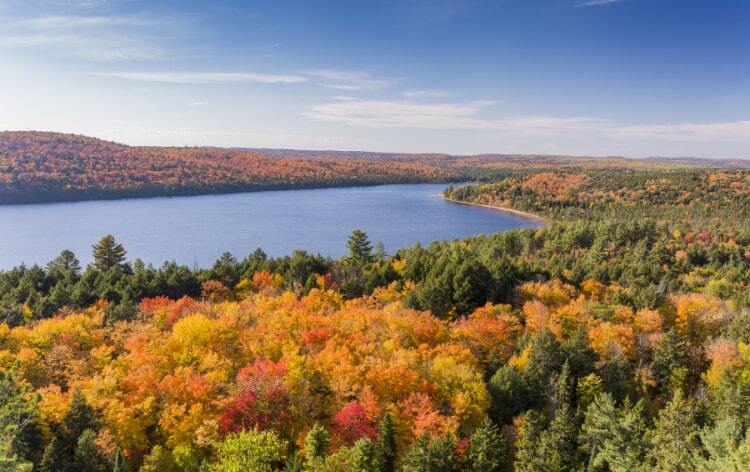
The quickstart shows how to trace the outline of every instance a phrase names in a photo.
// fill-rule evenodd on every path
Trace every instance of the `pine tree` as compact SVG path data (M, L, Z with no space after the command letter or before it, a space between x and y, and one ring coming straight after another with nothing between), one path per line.
M570 375L570 364L566 361L556 381L555 392L553 399L555 409L553 418L547 431L543 432L540 439L540 455L547 458L551 469L568 470L576 470L578 462L578 420L575 413L574 399L573 380Z
M461 264L455 274L452 281L453 289L453 300L457 313L463 315L469 314L478 307L484 304L487 299L488 281L491 280L491 276L485 266L480 262L471 258L467 258Z
M627 398L621 408L617 408L611 394L604 393L597 396L587 409L585 413L585 418L581 429L580 442L582 450L588 454L587 470L609 470L613 472L626 472L638 469L642 463L647 447L644 436L647 430L644 418L644 404L641 400L633 406Z
M176 470L176 467L172 458L172 456L169 450L160 445L155 445L150 452L144 459L139 471L140 472L171 472Z
M60 435L60 439L64 448L72 456L75 452L79 438L85 430L97 431L95 412L86 401L80 390L76 390L74 394L68 411L63 419Z
M455 441L452 436L447 435L442 438L430 441L427 437L423 437L416 441L412 448L404 460L403 472L454 472L458 470L458 460L455 449Z
M396 443L395 432L391 414L389 411L386 411L380 423L379 432L377 439L377 444L379 459L380 472L393 472L395 468L396 452Z
M685 472L694 470L693 458L701 453L700 438L700 432L697 422L697 411L694 402L685 398L681 390L677 390L672 400L661 410L655 423L656 428L649 437L652 447L648 455L649 461L655 471Z
M470 439L470 445L467 454L467 465L466 470L473 472L499 472L506 469L506 443L498 428L489 418L485 418L481 425L475 430Z
M575 413L573 383L570 374L570 365L566 362L563 367L555 382L555 390L552 400L552 419L547 429L542 431L543 417L532 411L527 413L523 428L516 446L517 451L515 467L517 472L546 471L570 471L577 470L579 464L578 443L578 420Z
M366 233L356 228L351 234L347 243L347 247L349 250L349 254L347 260L354 265L360 266L373 262L374 258L372 252L372 246Z
M19 382L15 373L11 371L0 370L0 458L15 458L12 462L23 463L16 459L22 457L30 457L33 452L41 448L41 434L37 414L36 404L38 397L32 393L32 389L29 385Z
M541 470L542 462L543 458L538 455L537 451L539 447L540 436L543 431L546 420L545 416L536 410L528 410L523 417L523 422L518 432L518 438L514 445L516 452L514 466L514 471L519 472L536 472Z
M674 328L671 328L661 336L654 346L653 355L653 360L651 368L655 378L659 383L661 393L671 393L682 386L689 362L687 355L688 349L685 342Z
M115 238L111 235L106 235L96 244L93 247L94 267L101 271L105 271L111 268L124 263L126 256L126 252L123 246L116 242Z
M700 434L701 442L706 454L693 455L693 459L697 470L702 471L734 471L747 470L750 466L747 462L750 437L746 438L740 421L736 418L729 417L720 420L712 427L706 427Z
M39 472L68 472L70 465L69 457L62 444L55 435L45 449L42 459L39 465Z
M371 439L365 437L360 439L355 442L351 449L349 463L349 472L377 472L381 469L378 460L378 449Z
M122 451L118 448L115 453L112 463L112 472L129 472L129 468L126 460L122 453Z
M307 434L305 442L305 449L304 453L307 464L310 466L318 460L327 454L330 443L330 436L327 430L323 427L317 424L315 424Z
M104 472L108 470L107 460L99 449L96 444L96 433L88 428L82 433L78 439L75 454L75 470L79 472Z

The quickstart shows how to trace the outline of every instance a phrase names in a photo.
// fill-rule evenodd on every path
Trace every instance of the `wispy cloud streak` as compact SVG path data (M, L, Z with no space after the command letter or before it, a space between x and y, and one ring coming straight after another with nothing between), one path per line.
M33 48L49 54L73 57L97 61L152 60L169 58L170 54L164 46L164 36L166 32L174 32L176 22L139 16L125 15L50 15L24 19L8 23L0 35L0 47L13 48Z
M308 70L304 74L312 78L318 80L319 85L334 89L346 91L374 91L386 88L397 82L397 78L387 77L373 77L370 73L363 71L353 71L329 69Z
M585 7L602 6L609 5L617 3L620 3L624 0L589 0L576 4L575 7Z
M604 138L633 141L708 142L727 142L750 143L750 121L706 123L644 124L625 124L589 117L522 116L499 119L488 119L481 116L482 112L495 103L491 101L477 101L458 103L417 103L405 101L351 100L338 100L312 106L304 115L315 120L369 128L399 128L488 131L514 136L577 136L583 138Z
M142 82L177 84L200 84L245 83L284 84L298 83L308 81L305 77L297 75L268 74L249 72L104 72L97 75Z

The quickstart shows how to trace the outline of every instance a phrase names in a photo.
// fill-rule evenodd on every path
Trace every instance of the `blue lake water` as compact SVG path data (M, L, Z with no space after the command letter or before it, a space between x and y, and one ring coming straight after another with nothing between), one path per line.
M538 222L500 211L445 202L440 196L445 184L421 184L262 192L237 194L30 205L0 206L0 270L21 264L45 264L65 249L73 250L84 265L90 261L91 245L105 234L112 234L126 247L130 259L140 258L146 262L160 265L168 259L182 264L204 267L210 265L226 250L241 259L258 247L273 256L287 255L296 249L337 257L346 252L345 243L352 230L358 228L367 232L372 242L382 242L389 254L418 242L427 243L437 240L448 240L518 228L539 226Z

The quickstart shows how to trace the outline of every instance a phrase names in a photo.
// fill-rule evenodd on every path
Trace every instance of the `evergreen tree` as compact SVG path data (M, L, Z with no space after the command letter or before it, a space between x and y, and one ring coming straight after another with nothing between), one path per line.
M681 390L677 390L672 400L661 410L655 423L656 429L650 434L650 440L652 447L647 457L653 470L667 472L685 472L694 470L693 458L701 453L700 436L700 430L697 423L697 411L694 402L685 398Z
M328 449L330 445L330 436L327 430L323 427L315 423L306 436L304 453L307 464L310 466L328 453Z
M286 459L285 463L284 472L301 472L305 471L305 461L303 457L295 453L291 453Z
M380 423L379 432L377 439L378 456L378 461L380 468L380 472L394 472L395 468L396 452L396 443L395 432L391 414L389 411L386 411Z
M32 394L31 387L18 381L15 372L0 370L0 459L6 458L14 462L23 463L16 458L31 458L33 451L41 448L41 435L36 410L36 404L38 397Z
M624 405L618 409L611 394L603 393L596 397L586 410L584 422L581 429L580 442L582 450L588 454L587 471L609 470L615 472L626 472L638 469L642 463L647 447L644 437L647 429L644 419L644 405L641 400L633 406L626 400Z
M549 427L541 436L539 454L547 459L550 470L574 471L578 466L578 420L575 413L574 399L573 380L570 376L570 364L566 361L561 372L556 381L553 403L555 408L553 417Z
M5 472L32 472L35 465L31 462L25 461L14 456L15 457L0 457L0 471Z
M47 268L48 274L58 280L63 280L70 282L77 280L80 275L81 268L80 263L73 252L69 250L64 250L54 259L48 263Z
M427 437L423 437L416 441L412 448L405 458L403 468L403 472L454 472L459 469L458 458L455 451L455 441L452 436L447 435L439 439L430 441Z
M529 410L524 414L522 424L518 432L518 436L514 445L516 453L515 452L514 472L535 472L543 470L543 458L537 453L539 446L540 436L544 429L546 420L545 416L536 410Z
M261 431L254 429L252 430L244 430L238 433L229 435L218 447L218 462L211 467L214 472L243 472L247 471L260 472L271 472L279 470L283 466L288 450L288 441L281 440L273 431Z
M144 459L139 471L140 472L172 472L177 470L173 460L170 452L161 445L155 445L150 452Z
M116 242L115 238L111 235L106 235L96 244L93 247L94 267L101 271L106 271L113 267L121 265L124 263L126 256L126 252L123 246Z
M75 452L79 438L85 430L97 431L95 412L86 401L80 390L76 390L74 394L68 411L63 419L60 434L60 439L62 444L66 451L72 456Z
M460 265L453 278L453 300L455 307L457 313L463 315L469 314L478 307L484 305L487 300L488 284L491 279L491 276L485 266L480 262L472 258L467 258Z
M78 439L75 454L75 470L78 472L106 472L108 468L107 460L99 449L96 444L96 433L88 428L82 433Z
M71 470L70 463L70 457L61 443L55 435L45 449L42 459L39 465L39 472L67 472Z
M683 384L689 362L687 355L688 350L686 344L680 335L674 328L670 328L667 332L662 335L655 345L653 351L653 359L651 369L655 377L659 383L659 389L661 393L672 393Z
M539 431L540 420L536 419L536 414L526 418L531 420L528 432L523 432L523 440L519 439L517 446L516 470L526 472L542 470L547 471L572 471L577 470L579 463L579 458L577 441L578 437L578 420L575 413L573 383L568 362L566 362L563 367L555 382L555 389L552 399L552 419L547 430Z
M506 453L507 445L504 438L500 433L498 428L489 418L485 418L481 425L475 430L470 439L470 445L467 454L466 463L466 470L470 472L498 472L506 470Z
M718 421L714 426L705 428L700 434L701 441L705 454L700 453L692 457L697 470L702 471L744 471L750 469L750 464L746 461L750 456L750 438L746 438L740 421L736 418L729 417Z
M112 472L129 472L129 468L126 460L122 453L122 451L118 448L115 453L112 463Z
M347 258L348 262L354 265L361 266L373 262L374 258L372 252L372 246L366 233L356 228L351 234L347 243L347 247L349 250L349 254Z
M360 439L355 442L351 449L349 461L349 472L379 472L380 468L378 457L378 449L371 439L365 437Z
M491 414L494 420L499 424L507 424L511 422L512 418L519 414L530 406L532 396L529 391L525 376L514 367L506 364L501 366L489 380L488 387L492 399Z

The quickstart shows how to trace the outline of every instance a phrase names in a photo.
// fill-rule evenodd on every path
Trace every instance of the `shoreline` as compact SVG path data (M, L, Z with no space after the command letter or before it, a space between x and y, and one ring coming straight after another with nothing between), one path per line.
M446 201L457 204L481 207L514 214L523 217L542 223L546 225L547 224L547 220L541 216L526 212L509 208L478 203L461 201L452 199L444 196L441 197Z

